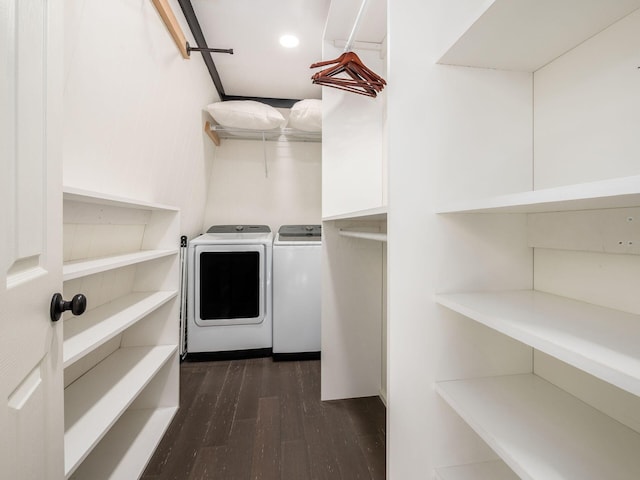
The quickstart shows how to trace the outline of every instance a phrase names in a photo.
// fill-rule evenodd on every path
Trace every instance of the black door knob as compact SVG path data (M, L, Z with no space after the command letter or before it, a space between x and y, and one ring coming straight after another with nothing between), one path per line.
M65 301L60 293L57 293L53 295L51 302L50 313L51 321L55 322L59 320L63 312L66 311L71 310L74 315L80 315L85 312L87 303L86 297L82 294L76 294L71 301Z

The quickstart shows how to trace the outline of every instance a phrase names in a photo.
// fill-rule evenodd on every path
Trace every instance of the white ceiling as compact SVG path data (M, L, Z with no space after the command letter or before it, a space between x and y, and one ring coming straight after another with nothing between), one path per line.
M347 40L362 0L334 0L329 13L330 0L192 0L192 4L209 48L234 48L234 54L212 54L226 95L237 96L301 99L321 97L321 87L312 84L310 78L315 70L309 69L310 64L322 60L322 41L328 14L330 18L326 38L334 40ZM358 31L357 41L383 42L386 19L385 0L369 0L364 19ZM279 45L279 37L287 33L296 35L300 40L300 45L293 49L287 49Z

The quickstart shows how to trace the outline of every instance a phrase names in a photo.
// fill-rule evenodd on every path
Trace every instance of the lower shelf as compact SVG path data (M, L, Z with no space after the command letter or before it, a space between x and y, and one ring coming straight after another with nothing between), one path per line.
M74 473L70 479L115 480L130 480L140 476L178 409L178 407L167 407L167 408L133 410L126 411L118 421Z
M436 389L442 397L488 444L521 479L556 480L564 479L599 480L610 477L619 480L637 480L640 476L640 434L618 422L537 376L532 374L524 374L437 383Z
M63 360L65 368L106 342L153 311L159 308L177 295L177 291L158 291L156 292L135 292L120 298L89 311L80 317L72 317L64 320L64 331Z
M545 353L629 392L640 396L640 352L636 339L640 337L640 316L542 292L529 290L513 291L436 295L436 301L440 304Z
M436 470L436 478L439 480L519 480L519 478L503 461L489 461L485 462L464 465L441 468Z
M137 396L171 357L176 354L177 345L134 347L120 348L65 389L65 476L69 477L121 416Z

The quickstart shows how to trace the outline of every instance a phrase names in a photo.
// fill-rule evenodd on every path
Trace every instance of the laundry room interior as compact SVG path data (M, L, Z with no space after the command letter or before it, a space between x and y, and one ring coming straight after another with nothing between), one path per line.
M0 416L0 478L14 479L273 480L434 479L438 480L585 479L640 479L640 297L633 291L640 261L640 0L276 0L45 0L0 0L0 62L6 70L0 92L4 175L2 217L6 226L2 251L4 310L0 319L0 381L4 400Z

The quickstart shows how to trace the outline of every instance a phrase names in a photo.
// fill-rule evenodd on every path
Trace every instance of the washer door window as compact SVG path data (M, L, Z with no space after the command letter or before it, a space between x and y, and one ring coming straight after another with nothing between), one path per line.
M231 246L205 246L197 250L195 314L196 323L203 326L251 324L259 324L264 320L265 314L264 293L266 288L264 266L264 245L245 245Z

